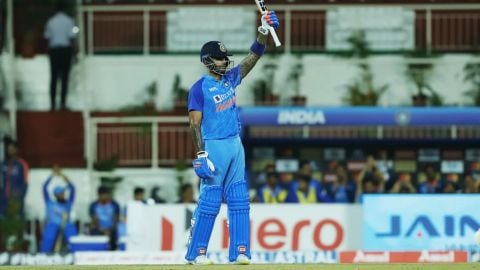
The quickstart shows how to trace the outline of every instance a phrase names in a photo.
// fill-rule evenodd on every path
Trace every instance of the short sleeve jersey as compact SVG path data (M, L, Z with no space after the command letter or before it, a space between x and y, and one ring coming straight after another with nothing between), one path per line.
M218 81L213 77L209 75L205 75L194 84L190 90L188 101L188 111L198 111L202 112L202 124L201 122L202 135L204 140L215 139L222 139L237 136L240 132L240 123L237 110L235 89L241 82L240 71L240 67L238 65L220 77L222 78Z

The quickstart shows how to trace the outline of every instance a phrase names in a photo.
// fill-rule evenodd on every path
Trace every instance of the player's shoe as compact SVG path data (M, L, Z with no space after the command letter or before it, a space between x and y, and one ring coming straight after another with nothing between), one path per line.
M210 260L207 256L203 255L202 255L195 257L195 260L189 261L187 261L187 264L194 265L210 265L214 264L212 260Z
M251 261L250 260L247 256L243 254L239 254L237 258L233 263L233 264L242 265L249 265Z

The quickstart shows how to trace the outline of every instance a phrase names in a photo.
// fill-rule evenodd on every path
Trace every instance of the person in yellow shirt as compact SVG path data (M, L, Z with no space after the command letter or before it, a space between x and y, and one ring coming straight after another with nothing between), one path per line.
M269 172L266 176L266 183L259 188L257 192L257 201L264 203L283 203L287 196L287 191L280 186L278 182L278 177L277 173L273 172Z
M299 203L306 204L310 203L327 202L332 202L332 199L325 194L323 194L324 190L320 182L313 180L309 177L304 175L299 175L298 179L292 183L292 185L284 202L291 203Z

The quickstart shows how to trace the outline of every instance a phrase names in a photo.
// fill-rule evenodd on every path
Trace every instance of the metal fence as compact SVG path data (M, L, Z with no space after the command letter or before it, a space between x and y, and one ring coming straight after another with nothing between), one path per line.
M87 158L89 167L92 168L95 163L108 160L115 160L118 166L137 167L147 167L156 168L160 166L171 166L180 161L186 162L190 162L194 154L194 148L188 125L188 117L175 116L173 117L91 117L89 125L90 129Z
M180 9L179 5L82 5L79 9L83 34L82 42L86 45L86 52L90 54L118 52L146 54L167 52L167 16L168 12ZM434 5L418 5L381 5L385 7L395 7L413 11L415 15L414 22L414 50L420 50L446 52L471 51L480 51L480 4ZM276 10L282 25L277 34L284 43L279 52L328 52L326 45L327 12L347 5L278 5L270 7ZM379 7L371 5L348 5L348 7ZM256 9L254 5L243 6L235 5L247 9ZM256 29L256 22L252 22L251 27ZM184 5L188 7L194 7L194 5Z

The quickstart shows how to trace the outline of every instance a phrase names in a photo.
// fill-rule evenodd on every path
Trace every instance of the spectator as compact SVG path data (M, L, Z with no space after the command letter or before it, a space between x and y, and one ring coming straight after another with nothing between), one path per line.
M275 172L275 164L272 162L270 162L266 164L263 171L257 176L255 184L257 188L263 185L267 182L267 174L274 172Z
M191 184L187 183L185 184L183 184L180 189L180 200L176 202L179 203L195 203L197 202L194 198L193 186Z
M417 191L413 184L412 183L411 178L411 174L407 173L404 173L399 175L399 176L394 183L392 187L389 191L391 193L416 193Z
M460 191L461 190L459 186L458 179L459 178L457 174L448 174L446 178L440 181L440 192L443 193L456 193Z
M91 224L90 233L93 235L104 235L109 236L110 242L110 250L116 250L117 244L117 225L119 220L120 212L120 208L118 203L111 198L110 190L102 185L98 190L98 199L90 205L89 211L91 219Z
M66 110L69 76L73 52L73 39L75 36L75 27L74 20L65 13L65 0L59 0L57 4L56 12L47 22L44 31L44 38L48 40L50 67L50 71L51 75L50 80L50 90L51 110L54 111L56 107L56 94L57 82L60 77L61 81L61 100L60 107L62 110Z
M141 187L135 187L134 192L134 201L137 201L142 203L146 203L145 196L145 189Z
M355 201L355 196L356 186L354 181L349 180L348 173L345 168L345 167L341 165L337 165L335 168L335 176L332 181L325 184L325 188L329 197L330 197L332 201L340 203L351 203Z
M441 182L439 178L439 175L436 170L432 165L428 165L426 168L425 174L426 176L426 180L418 186L418 192L421 193L440 193L441 191Z
M10 208L15 209L15 213L10 214L23 216L24 200L27 191L29 167L27 162L18 156L19 148L17 142L8 139L7 144L7 151L6 158L3 162L2 167L2 177L0 180L0 216L5 215L8 205L12 203L19 206Z
M61 171L59 166L55 165L51 174L47 179L43 186L43 193L46 206L46 217L40 251L45 253L48 252L59 252L64 250L64 245L69 243L69 238L77 234L77 230L70 219L70 215L75 197L75 187L65 175ZM52 200L48 190L54 176L59 176L65 181L66 187L62 185L56 186L53 192L56 200ZM69 193L68 200L65 195L65 192Z
M467 175L465 181L465 187L464 192L467 193L480 193L480 176L478 175Z
M323 189L321 185L318 181L312 179L306 175L299 175L298 179L292 183L287 196L284 202L291 203L300 203L305 204L309 203L326 202L333 202L327 195L323 194Z
M361 170L357 177L356 194L356 200L361 203L363 201L362 196L363 194L382 193L384 192L384 183L385 185L384 175L377 167L373 156L368 156L365 167Z
M255 201L265 203L280 203L284 202L287 196L288 192L280 186L278 176L275 172L271 172L266 175L266 183L258 189L257 194Z

